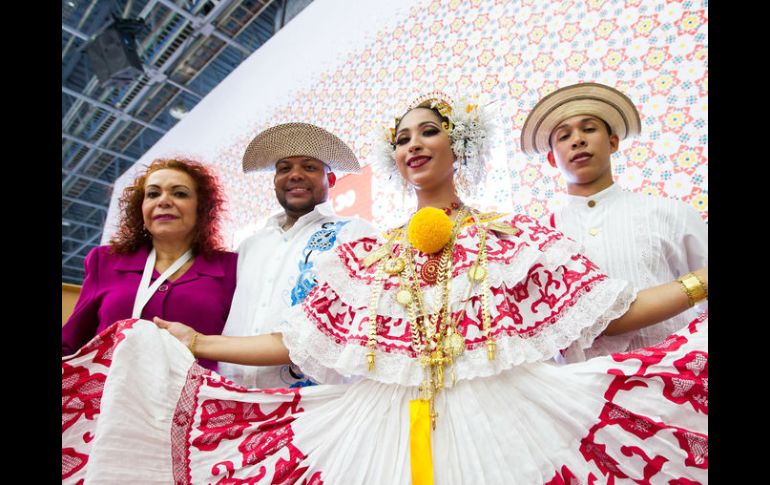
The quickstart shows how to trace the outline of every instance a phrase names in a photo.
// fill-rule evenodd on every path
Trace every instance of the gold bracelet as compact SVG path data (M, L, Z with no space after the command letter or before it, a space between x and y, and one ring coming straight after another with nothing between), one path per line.
M195 332L188 345L188 349L192 354L195 358L196 356L195 351L195 347L197 339L197 338L200 334L197 332Z
M708 293L706 285L701 280L698 276L693 273L689 273L677 279L688 298L688 302L690 307L694 306L698 302L708 298Z
M695 273L689 273L691 274L696 278L702 287L705 293L704 299L708 299L708 287L701 277L699 276Z

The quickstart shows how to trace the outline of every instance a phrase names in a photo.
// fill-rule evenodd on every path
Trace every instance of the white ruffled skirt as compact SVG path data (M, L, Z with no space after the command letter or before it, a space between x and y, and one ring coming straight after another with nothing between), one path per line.
M417 397L417 389L363 379L353 384L267 390L244 389L197 365L183 345L148 321L117 322L74 355L63 360L62 417L62 483L186 483L227 483L390 484L411 482L409 438L409 401ZM435 404L439 417L431 438L435 484L635 483L707 483L708 376L707 315L703 316L657 346L565 366L546 363L523 364L491 377L462 381L440 393Z

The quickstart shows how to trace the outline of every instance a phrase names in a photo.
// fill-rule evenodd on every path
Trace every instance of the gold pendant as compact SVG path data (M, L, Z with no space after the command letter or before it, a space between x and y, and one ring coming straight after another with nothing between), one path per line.
M487 342L487 356L489 361L495 360L496 356L496 343L493 341L488 339Z
M486 277L487 271L476 263L468 271L468 276L471 282L480 282Z
M462 354L465 349L465 339L459 334L455 332L447 336L444 343L444 348L447 350L448 354L455 358Z
M389 252L385 245L382 245L368 254L363 260L364 267L368 267L375 263L381 259L385 256L389 254Z
M432 385L425 379L420 385L418 389L420 393L420 399L426 400L428 401L432 399L433 393Z
M505 224L497 222L491 222L489 225L489 229L493 231L509 235L518 236L521 232L521 230L515 227Z
M438 277L438 273L441 271L440 262L441 256L430 256L426 261L421 267L420 274L424 281L429 284L432 285L436 283Z
M402 289L397 292L396 297L396 301L400 304L404 306L409 305L412 301L412 295L407 289Z
M386 261L383 266L383 270L387 273L393 275L397 274L404 270L405 266L405 262L402 258L398 257L399 258L391 258Z

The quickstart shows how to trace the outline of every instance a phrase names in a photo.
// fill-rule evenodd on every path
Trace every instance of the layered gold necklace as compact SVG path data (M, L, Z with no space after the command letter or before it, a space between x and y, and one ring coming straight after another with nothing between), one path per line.
M435 429L437 414L435 410L435 398L439 391L445 387L445 371L450 369L452 386L455 382L454 362L465 351L465 339L456 328L465 313L465 307L453 320L450 300L453 275L453 254L458 233L468 217L473 219L479 239L479 249L477 259L469 269L467 274L471 283L464 301L467 308L473 288L481 284L482 329L486 342L488 360L495 360L496 344L490 333L489 288L486 245L487 229L480 224L476 212L463 205L459 210L448 234L448 239L442 244L431 241L431 246L441 248L423 264L422 271L418 272L415 262L415 249L422 249L404 236L406 226L394 231L386 242L367 256L363 262L367 266L378 263L372 288L369 309L369 331L366 354L369 372L375 369L375 351L377 343L377 310L386 275L399 276L399 288L395 297L396 301L405 307L411 331L411 345L424 371L424 378L419 387L420 399L428 403L431 427ZM410 234L424 229L429 231L448 223L435 218L450 218L439 209L423 208L411 218L408 230ZM431 312L427 307L421 285L423 281L438 288L436 301ZM411 226L416 222L427 220L425 228ZM397 239L401 242L396 249L393 244Z

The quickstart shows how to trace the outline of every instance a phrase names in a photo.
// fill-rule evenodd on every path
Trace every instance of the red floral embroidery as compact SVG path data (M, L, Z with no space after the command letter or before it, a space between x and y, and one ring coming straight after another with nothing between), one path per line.
M621 452L626 456L631 457L635 455L639 456L646 464L643 470L643 476L646 483L649 483L650 478L660 472L663 466L668 460L668 459L662 456L658 455L651 459L641 448L634 446L621 446Z
M583 483L594 484L597 478L590 472L585 482L579 480L567 466L562 466L559 472L558 470L553 478L543 485L582 485Z
M551 267L538 263L529 268L526 276L512 288L502 285L490 288L494 307L491 332L495 337L514 336L521 338L533 338L558 321L562 314L570 309L594 287L606 278L591 261L580 255L574 253L563 265ZM308 296L303 304L305 317L323 334L337 344L367 345L369 324L367 317L355 318L361 309L353 308L341 299L328 283L322 282ZM527 216L515 216L510 224L522 230L522 237L490 237L490 258L507 265L521 250L531 244L537 244L540 248L564 237L560 233L544 226ZM409 327L412 323L400 318L378 315L376 325L379 349L387 353L415 356L411 345ZM468 333L468 329L480 326L480 295L473 295L468 299L467 304L453 312L453 318L459 318L458 329L465 337L470 350L483 343L479 332ZM337 251L341 261L350 271L355 272L363 255L358 248L360 241L340 246ZM455 253L457 277L464 277L462 265L470 266L476 259L475 242L466 246L458 243ZM400 284L398 278L393 275L384 285L386 290L392 290ZM474 226L468 226L457 240L467 239L477 232ZM352 275L352 279L367 280L372 276L368 271ZM427 257L418 256L415 269L419 272ZM521 327L525 322L530 322L526 328Z
M665 427L662 423L658 423L645 416L641 416L631 412L624 408L613 403L607 403L604 408L600 416L600 420L606 425L618 425L630 433L642 439L646 439L652 436Z
M242 465L244 466L256 464L262 462L265 458L286 447L290 444L293 438L293 431L289 425L294 419L292 416L287 418L270 422L260 423L257 427L257 431L251 433L237 446L242 455Z
M708 319L708 309L702 313L688 325L688 330L690 334L695 333L702 323Z
M593 441L593 432L589 434L589 438L585 438L581 441L580 452L586 460L595 462L601 472L604 476L611 475L618 478L627 478L620 468L617 460L607 453L605 444L598 444Z
M86 344L74 354L65 360L65 362L70 361L78 357L89 353L96 350L96 354L92 359L93 363L100 364L109 367L112 361L112 356L115 346L125 338L124 332L135 324L138 319L128 319L118 321L108 327Z
M669 400L678 404L689 404L697 411L708 415L708 358L706 352L694 351L689 353L684 357L674 362L674 368L678 370L680 374L666 373L651 374L651 376L657 376L663 379L664 387L663 394Z
M308 470L308 466L302 466L306 457L293 443L294 433L291 425L297 414L302 412L300 389L248 390L226 379L207 375L202 377L204 385L198 391L205 393L207 388L224 388L245 396L252 393L286 395L290 399L267 411L258 404L234 400L202 399L200 420L195 429L203 433L190 443L199 456L196 461L200 467L200 454L213 451L221 444L229 449L236 445L226 441L236 440L241 459L239 463L229 460L217 462L211 468L211 475L215 477L223 475L216 483L220 484L241 485L261 483L267 478L272 483L298 483ZM317 472L309 478L302 479L302 483L321 484L321 473ZM279 452L283 455L288 450L289 457L278 457L272 465L264 464L269 458ZM234 476L239 469L241 475L248 474L247 479ZM187 460L186 465L189 477L191 464Z
M678 445L686 454L683 464L688 467L708 469L708 439L706 435L683 429L636 414L614 402L619 394L631 392L638 387L648 388L653 381L662 382L661 393L666 399L680 406L690 406L697 412L708 414L708 355L705 351L693 350L665 365L664 360L674 352L681 354L682 347L688 343L688 336L672 335L659 344L625 353L611 355L616 362L626 362L633 359L639 361L639 366L628 375L621 369L608 369L607 373L614 376L605 393L606 402L596 423L582 441L580 451L585 459L596 464L609 483L616 478L627 478L618 466L624 459L611 456L607 451L606 445L596 442L597 431L609 426L617 426L642 440L647 440L665 430L671 431ZM638 457L644 461L643 478L639 483L649 483L663 468L664 464L680 457L658 455L650 456L641 448L634 446L620 446L620 452L627 457ZM693 333L699 324L705 321L707 315L701 315L688 327ZM698 483L683 477L667 482L687 485ZM666 371L649 371L659 365Z
M107 328L72 355L62 360L62 435L83 419L90 421L92 428L100 412L101 402L106 376L102 369L111 365L113 352L118 343L123 340L125 330L132 327L137 320L130 319L117 322ZM72 447L64 447L62 451L62 479L70 477L86 466L89 454L78 451ZM62 438L69 443L75 441L78 445L90 443L94 437L92 429L75 438ZM79 357L93 353L88 360L74 365L69 363L79 359Z
M669 485L701 485L700 482L695 481L687 479L687 478L680 477L680 478L675 479L668 482Z
M263 466L259 467L257 474L244 479L232 477L235 473L236 469L232 461L224 461L214 465L210 473L214 476L218 476L223 471L225 472L225 476L216 482L216 485L256 485L267 475L267 469ZM220 470L221 466L225 470Z
M210 399L205 401L201 404L202 412L199 429L203 434L193 440L192 445L202 451L212 451L224 440L232 440L240 437L246 429L250 427L255 422L261 422L260 427L276 425L263 423L269 420L276 420L300 411L299 404L300 398L298 389L293 389L294 399L279 405L271 412L265 413L258 404L245 402ZM244 454L244 463L248 460ZM254 439L251 434L248 439Z
M91 374L87 367L73 367L63 362L62 391L62 433L69 428L82 417L86 419L93 419L100 411L100 402L106 377L103 373Z
M63 480L72 476L86 465L88 460L88 455L76 452L74 448L69 447L62 449L62 480Z
M663 341L652 346L623 353L612 354L611 357L618 362L623 362L630 359L636 359L640 361L641 365L638 371L634 374L639 376L644 375L648 368L661 362L667 354L677 350L687 343L687 338L680 335L671 335ZM609 374L622 374L622 372L617 370L610 370Z
M684 430L679 430L674 433L680 446L687 454L685 461L685 465L704 469L708 469L708 436Z

